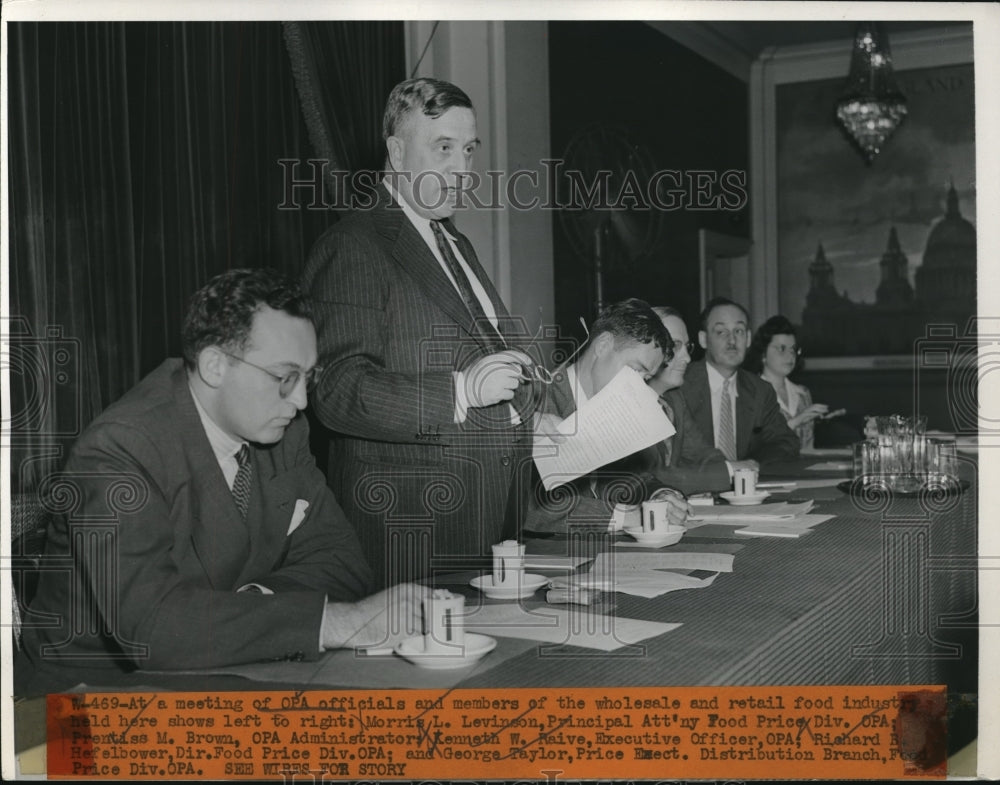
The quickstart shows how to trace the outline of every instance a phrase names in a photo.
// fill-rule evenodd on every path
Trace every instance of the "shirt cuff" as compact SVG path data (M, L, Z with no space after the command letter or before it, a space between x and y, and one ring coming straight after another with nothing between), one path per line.
M325 629L327 622L327 615L326 610L328 602L328 598L324 598L324 603L319 633L318 649L320 653L327 651L322 643L325 639Z
M465 390L465 374L461 371L454 371L453 375L455 386L455 405L454 424L462 424L466 419L469 406Z
M247 592L252 593L257 593L267 595L271 595L275 593L270 589L258 583L248 583L238 588L236 593L243 593Z

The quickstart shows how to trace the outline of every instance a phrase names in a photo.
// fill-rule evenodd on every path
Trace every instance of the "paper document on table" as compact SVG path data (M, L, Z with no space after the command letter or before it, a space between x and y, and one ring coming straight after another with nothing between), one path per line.
M573 570L580 565L590 560L590 557L582 556L550 555L542 554L527 554L524 556L523 569Z
M809 470L818 471L840 471L852 469L852 463L848 462L828 461L810 465L811 466L805 467Z
M497 637L511 637L577 646L604 651L613 651L627 644L646 640L677 628L681 623L665 623L626 618L615 614L605 615L583 606L575 607L570 611L545 606L528 611L517 603L482 605L466 617L465 630Z
M797 503L779 503L748 506L726 505L717 505L710 507L698 507L688 516L688 522L707 521L738 524L744 521L788 519L807 513L814 506L812 501Z
M756 522L744 528L735 530L735 534L745 536L766 536L796 538L811 531L816 526L835 517L834 515L808 514L789 519Z
M621 573L613 588L614 591L647 598L653 598L669 592L687 589L695 589L709 587L714 581L719 573L714 573L704 577L697 577L669 571L657 570L643 570L641 571Z
M597 556L589 574L611 574L637 570L678 569L676 570L703 570L713 572L732 572L733 568L734 555L730 553L696 552L650 553L621 552L603 552Z
M561 423L556 430L566 438L557 443L543 433L535 436L533 453L534 461L546 490L550 490L621 458L628 456L673 435L676 431L659 404L656 394L632 368L625 367L601 390Z

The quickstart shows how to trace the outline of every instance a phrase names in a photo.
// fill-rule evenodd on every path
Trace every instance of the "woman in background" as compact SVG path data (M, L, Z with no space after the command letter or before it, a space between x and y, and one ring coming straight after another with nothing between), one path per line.
M756 332L749 348L743 365L750 372L757 373L774 387L781 410L790 428L799 435L802 450L811 450L814 446L814 420L828 415L828 405L813 403L808 389L791 381L788 376L799 367L801 348L797 345L795 328L785 316L777 315L768 319Z

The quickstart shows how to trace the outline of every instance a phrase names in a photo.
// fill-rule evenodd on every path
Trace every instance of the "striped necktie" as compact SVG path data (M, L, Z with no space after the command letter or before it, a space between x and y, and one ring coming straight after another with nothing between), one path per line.
M735 431L731 392L731 383L734 377L732 376L724 380L720 401L719 422L718 447L722 452L727 460L733 461L737 460Z
M243 444L236 456L239 467L233 482L232 493L237 507L241 513L241 517L245 520L247 516L252 482L252 468L248 444Z
M505 349L505 343L499 332L487 316L481 302L474 292L469 277L455 255L442 227L442 220L431 220L430 225L439 251L474 322L474 329L484 340L487 344L491 344L493 352Z
M673 436L672 436L658 443L658 450L664 468L671 466L672 456ZM674 413L670 404L662 398L659 399L660 405L669 420L674 424Z

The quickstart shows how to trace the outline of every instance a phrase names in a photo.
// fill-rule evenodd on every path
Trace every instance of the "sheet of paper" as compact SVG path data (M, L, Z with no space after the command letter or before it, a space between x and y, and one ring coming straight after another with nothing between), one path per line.
M745 536L797 537L810 531L816 526L835 517L834 515L806 514L788 520L770 521L761 521L744 528L735 530L735 534Z
M696 507L688 519L689 522L708 521L737 524L744 521L787 519L807 513L813 506L812 501L797 503L790 503L784 502L751 506L721 505L716 505L712 507Z
M811 529L800 529L785 527L775 523L761 522L754 526L736 530L734 534L738 535L752 537L765 537L798 538L811 532Z
M656 393L646 385L639 374L626 366L599 392L559 425L557 431L567 438L558 444L546 435L536 436L533 449L534 460L545 489L550 490L614 461L639 451L674 434L675 430L659 404Z
M550 555L540 554L525 554L523 565L525 569L573 570L580 565L590 560L589 557L581 556Z
M668 569L705 570L711 572L732 572L733 568L734 554L728 553L700 552L671 552L649 553L616 551L618 552L603 552L596 558L590 571L590 575L614 575L617 581L619 574L626 571Z
M805 479L796 481L796 490L799 490L815 488L834 487L844 480L840 477L834 478Z
M698 577L665 570L638 570L618 573L616 582L613 587L614 591L647 598L653 598L669 592L681 590L704 588L711 585L719 573L714 573L704 577Z
M838 471L849 470L853 467L851 462L826 461L805 467L809 470L818 471Z
M613 651L625 645L655 637L679 627L680 623L665 623L626 618L613 614L604 615L582 606L574 606L573 611L545 606L529 611L517 603L482 605L474 614L467 617L466 630L497 637L510 637L577 646L604 651Z

